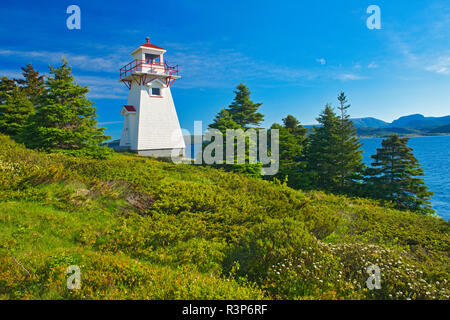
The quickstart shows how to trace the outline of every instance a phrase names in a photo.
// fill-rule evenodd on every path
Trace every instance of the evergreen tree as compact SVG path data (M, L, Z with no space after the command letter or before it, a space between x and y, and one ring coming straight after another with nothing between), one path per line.
M294 116L290 115L286 116L288 117L282 119L284 127L291 133L295 135L303 136L307 133L307 129L303 127L300 123Z
M34 109L32 104L27 97L21 88L16 85L15 81L7 78L8 77L3 77L0 81L0 132L14 137L21 131L28 118L33 112Z
M340 112L340 120L338 129L339 141L339 147L337 157L337 171L339 182L339 192L344 193L357 193L360 188L360 182L362 179L362 172L365 167L362 161L362 153L361 144L356 135L356 130L346 110L351 106L348 103L345 95L342 91L338 97L339 104L338 109Z
M106 147L104 149L98 145L110 137L104 135L104 128L97 128L96 109L91 101L86 98L89 89L74 82L72 73L67 61L63 58L62 66L58 68L50 67L50 75L46 81L46 87L44 91L37 100L36 113L29 118L29 124L24 128L21 139L27 147L34 148L39 148L48 151L59 151L74 154L89 154L101 157L109 153Z
M319 189L332 192L336 192L340 183L340 179L338 165L338 160L337 156L340 150L339 144L340 140L339 130L340 120L333 111L330 105L327 104L322 112L317 119L320 125L312 127L312 134L310 135L305 155L306 163L306 167L303 176L302 188L308 188Z
M222 134L225 134L227 129L239 129L240 127L233 119L230 114L226 109L222 109L216 116L212 123L209 126L209 128L214 129L216 129L222 132Z
M261 113L257 112L258 108L263 104L261 103L255 103L250 100L250 93L249 89L242 83L237 86L237 90L235 92L235 97L231 105L227 109L227 110L236 124L238 124L242 129L246 129L250 126L257 126L263 121L264 117Z
M303 166L302 158L303 152L306 142L306 137L307 129L303 127L295 117L289 114L287 117L283 119L283 125L278 124L276 123L271 126L271 129L279 129L279 140L280 164L279 171L276 177L281 180L287 180L288 185L292 187L297 188L299 185L298 179L299 179L300 170Z
M382 141L382 147L377 149L376 154L371 156L374 161L371 168L366 169L366 179L368 195L374 198L395 203L395 206L400 209L406 209L423 213L431 213L435 211L431 209L430 197L433 193L429 191L424 183L423 179L418 177L424 176L424 172L419 163L412 153L412 148L407 146L408 138L402 138L394 134Z
M226 155L226 130L230 129L234 130L241 129L244 131L254 125L258 126L264 117L262 114L257 112L257 110L262 103L253 103L250 99L250 90L243 84L239 84L235 93L236 95L231 105L227 108L220 111L215 118L213 122L209 126L209 128L219 130L223 135L223 154ZM226 170L236 172L255 177L260 177L261 162L254 164L250 162L249 146L253 146L258 142L240 136L235 138L233 144L235 152L234 163L227 163L221 166ZM237 155L237 140L241 138L245 140L245 155ZM239 164L238 159L246 163L244 164ZM203 145L203 150L206 146L208 145Z
M330 105L326 105L325 109L317 119L320 125L313 127L312 133L309 139L306 155L306 169L304 175L303 187L307 187L324 190L329 192L345 194L354 194L359 193L361 188L362 174L364 167L362 160L362 154L361 145L356 136L356 130L347 113L349 106L343 92L338 96L340 116L335 114Z
M17 85L16 86L16 82L14 79L10 79L5 76L3 76L0 80L0 103L4 103L8 95Z
M20 79L16 80L18 84L22 86L25 93L29 100L34 104L36 103L39 96L43 93L45 88L44 85L44 76L40 75L38 71L34 69L30 62L26 67L22 67L24 79Z

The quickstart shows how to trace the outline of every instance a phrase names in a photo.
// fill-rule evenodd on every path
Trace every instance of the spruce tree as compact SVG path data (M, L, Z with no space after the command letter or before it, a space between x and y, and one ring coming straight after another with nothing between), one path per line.
M5 76L4 76L0 78L0 103L3 103L6 99L8 95L13 89L13 88L17 86L16 82L14 79L10 79Z
M303 177L302 187L323 190L331 192L336 192L340 184L340 180L338 164L338 156L340 149L339 145L340 141L339 128L340 120L333 111L331 106L327 104L322 112L316 120L319 122L319 126L314 126L307 145L305 157L306 161L306 166Z
M0 81L0 132L14 137L21 131L30 115L32 114L34 110L33 105L21 88L16 85L15 81L7 78L8 77L3 77Z
M208 126L208 127L212 129L216 129L225 134L227 129L239 129L240 127L233 119L230 114L226 109L222 109L216 116L212 123Z
M349 107L344 92L338 96L340 116L336 115L331 106L326 104L325 109L317 119L319 126L313 127L306 151L306 168L304 173L303 188L312 188L324 190L329 192L345 194L355 194L360 192L363 178L362 173L364 166L362 159L362 152L359 141L356 136L356 130L347 113Z
M40 75L38 71L34 69L30 62L26 67L22 67L23 72L22 74L25 79L20 79L16 80L19 85L21 85L29 100L34 104L35 104L39 96L43 93L44 89L44 84L45 80L43 75Z
M430 197L433 193L428 190L421 176L424 176L424 172L419 163L412 153L412 148L407 146L409 138L400 138L398 135L394 134L382 141L382 147L377 149L376 154L371 156L374 161L371 168L366 169L366 179L368 195L374 198L389 202L393 202L397 208L426 213L431 213L435 211L431 209Z
M337 171L339 182L339 193L355 194L359 191L362 178L362 173L365 167L362 161L362 153L361 144L356 135L356 130L346 110L351 106L348 103L345 95L342 91L338 97L339 104L338 109L340 112L340 119L338 129L339 141L339 145L337 157Z
M295 135L298 135L303 136L307 133L307 129L303 127L300 123L294 116L290 115L286 116L288 117L282 119L284 127L291 133Z
M286 118L282 119L283 125L275 123L271 126L271 129L279 129L279 139L280 165L278 173L276 177L281 180L287 180L288 185L294 188L299 187L299 181L300 170L304 164L302 161L303 152L306 142L306 137L307 129L303 127L295 117L289 114Z
M237 124L243 129L245 129L251 126L258 126L263 121L264 117L261 113L257 112L258 108L263 104L261 103L254 103L250 98L250 90L242 83L237 86L235 93L235 97L231 105L227 109L233 120Z
M105 148L98 147L103 142L110 137L104 135L104 128L97 128L96 109L91 101L86 98L89 89L74 82L74 78L67 61L63 58L62 65L58 68L50 67L50 75L45 83L46 88L37 100L36 113L29 118L29 124L24 128L21 139L27 147L34 148L38 148L48 151L59 151L74 154L87 154L101 157L105 156L110 152Z
M231 105L227 108L220 111L215 118L213 122L209 126L209 128L219 130L223 135L223 154L226 155L226 130L230 129L232 130L241 129L244 131L254 126L258 126L264 117L262 114L257 112L257 110L262 103L253 103L250 99L250 90L243 84L239 84L235 93L235 97ZM255 177L260 177L261 163L250 163L249 145L254 146L258 141L250 141L246 138L240 136L234 139L233 145L235 152L234 163L227 163L223 165L226 170L236 172ZM240 138L245 139L245 155L237 155L237 140ZM238 159L246 163L244 164L239 164ZM203 149L207 146L204 144Z

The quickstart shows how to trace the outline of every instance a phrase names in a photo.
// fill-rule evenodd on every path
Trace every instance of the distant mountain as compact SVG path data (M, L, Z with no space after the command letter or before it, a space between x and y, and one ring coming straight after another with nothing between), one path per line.
M356 127L360 127L383 128L387 127L394 128L428 128L440 126L450 124L450 116L436 117L426 117L421 114L411 114L413 115L404 116L399 118L391 123L386 122L372 117L356 118L351 119Z
M354 122L354 125L357 129L358 136L363 137L383 137L393 133L405 136L418 135L450 134L450 116L436 117L426 117L421 114L411 114L413 115L404 116L397 119L390 123L372 117L356 118L349 119ZM315 125L305 125L306 128L310 129Z
M350 119L354 124L355 127L362 127L381 128L388 127L390 124L384 121L371 117L366 117L364 118L356 118Z
M421 114L414 114L412 115L404 116L394 121L388 126L393 127L408 127L421 128L430 127L428 128L442 126L450 123L450 116L438 117L426 117Z

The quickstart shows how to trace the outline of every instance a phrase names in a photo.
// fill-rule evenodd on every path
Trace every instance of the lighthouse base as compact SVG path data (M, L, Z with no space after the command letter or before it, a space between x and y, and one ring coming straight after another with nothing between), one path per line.
M144 156L155 157L168 157L177 156L184 157L185 155L185 148L169 148L165 149L157 149L141 150L133 151L140 155Z
M186 153L185 148L171 148L157 149L137 150L133 150L128 146L129 147L123 146L119 146L119 140L117 140L107 145L112 148L117 152L130 152L135 153L139 155L151 157L170 157L175 156L185 157Z

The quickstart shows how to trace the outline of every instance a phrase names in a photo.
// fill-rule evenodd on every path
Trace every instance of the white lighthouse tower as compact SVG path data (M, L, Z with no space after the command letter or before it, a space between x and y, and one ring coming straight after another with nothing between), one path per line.
M124 117L124 122L120 144L120 148L130 150L142 155L161 157L176 155L185 156L185 145L171 93L170 88L173 82L180 77L178 73L178 66L169 66L164 60L163 56L166 50L150 43L147 36L147 41L131 53L135 59L120 69L120 79L129 89L128 104L122 107L121 113Z

